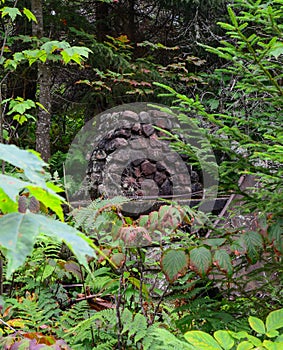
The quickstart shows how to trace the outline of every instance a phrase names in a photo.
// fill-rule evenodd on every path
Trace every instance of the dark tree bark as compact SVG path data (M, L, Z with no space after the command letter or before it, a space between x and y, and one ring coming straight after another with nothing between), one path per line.
M51 70L47 63L38 63L38 71L37 80L39 91L39 101L47 110L39 109L38 112L38 117L36 131L36 150L40 153L43 160L47 162L50 157L50 135L51 113L50 115L51 107L51 96L50 91L52 83L52 79ZM32 32L33 36L40 38L44 36L43 17L42 0L31 0L31 9L37 19L37 23L33 22Z

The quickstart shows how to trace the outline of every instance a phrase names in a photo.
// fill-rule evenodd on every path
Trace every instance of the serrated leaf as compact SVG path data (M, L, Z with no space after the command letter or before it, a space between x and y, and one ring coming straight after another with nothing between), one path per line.
M64 203L64 198L61 197L55 193L51 193L44 189L37 187L31 186L27 186L28 189L31 194L40 202L45 205L45 207L49 208L58 215L59 219L64 222L64 215L62 205L63 201Z
M215 332L214 333L214 338L216 339L223 349L227 350L231 349L234 345L234 341L232 337L231 336L228 331L223 330L219 330Z
M187 271L189 262L189 258L185 251L180 249L176 250L172 249L168 249L165 253L164 252L161 258L161 268L165 275L167 280L171 283L175 281L178 277L183 276Z
M86 255L90 256L94 256L94 252L89 243L92 241L84 235L68 225L63 223L38 214L28 213L12 213L0 217L0 225L1 229L0 240L0 244L5 250L5 255L8 261L7 266L7 277L10 277L13 272L20 266L23 264L27 256L31 254L36 237L40 234L44 234L53 238L59 241L64 241L74 253L80 263L88 269L88 264L86 259Z
M232 264L230 255L226 251L222 249L217 249L214 255L214 259L213 260L215 265L222 271L226 273L227 273L228 276L231 277L233 273L233 266Z
M263 321L256 317L252 316L251 315L248 319L249 324L252 329L259 334L265 334L266 331L265 326Z
M115 253L111 256L111 260L118 268L122 267L125 262L126 258L125 254L121 253Z
M19 14L20 17L21 15L22 17L22 15L18 8L14 7L5 7L1 9L2 13L2 18L8 15L11 19L13 22Z
M214 248L216 248L224 244L226 240L225 238L209 238L211 239L206 239L202 242L206 245L210 246Z
M41 50L44 50L47 54L51 54L52 53L56 50L60 49L64 50L65 49L70 48L70 44L68 42L64 41L58 41L54 40L52 41L48 41L41 46Z
M273 224L268 228L268 238L270 242L274 245L276 249L283 253L283 230L281 225L279 225L281 224L277 222Z
M196 272L201 276L205 276L210 269L212 264L212 256L210 250L204 247L197 247L199 248L195 248L190 251L190 268Z
M267 316L266 321L266 326L267 332L269 332L273 330L276 330L283 327L283 309L280 309L278 310L273 311Z
M202 331L189 331L184 334L184 338L192 345L197 349L200 350L223 350L216 340L210 335Z
M250 259L252 263L256 263L260 255L260 253L263 247L263 239L261 235L257 232L252 231L250 232L245 232L242 236L246 245L247 250L247 254Z

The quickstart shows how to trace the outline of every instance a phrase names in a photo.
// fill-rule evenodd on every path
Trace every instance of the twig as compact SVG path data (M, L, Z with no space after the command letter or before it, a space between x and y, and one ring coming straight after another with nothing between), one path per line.
M15 329L7 323L0 318L0 322L9 328L15 333L17 333L23 338L24 338L19 332L19 331Z
M214 222L213 227L213 228L208 231L205 237L208 238L209 238L210 235L214 227L215 229L219 223L224 215L225 215L231 203L235 198L236 194L234 192L229 198L226 203L222 210L218 216L217 220ZM239 180L238 183L239 188L242 184L245 178L245 175L242 175Z
M123 270L121 273L119 284L119 286L117 298L115 298L116 308L117 326L117 348L118 350L122 350L121 335L122 330L122 326L121 317L120 308L122 297L121 288L123 284Z
M138 264L140 275L140 280L139 293L139 297L140 307L144 316L146 317L147 316L144 308L143 301L143 268L142 258L141 251L142 250L138 249L139 253L139 259L140 257Z
M169 287L169 284L168 284L165 289L160 298L155 308L153 316L151 322L150 320L150 324L153 324L154 321L158 311L161 304L161 303L166 295L167 292Z

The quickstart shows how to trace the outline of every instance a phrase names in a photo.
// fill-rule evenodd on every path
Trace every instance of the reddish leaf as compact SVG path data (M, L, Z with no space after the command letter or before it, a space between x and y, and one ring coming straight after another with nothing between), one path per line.
M161 260L161 268L165 275L167 280L171 283L175 281L178 277L182 276L187 272L189 263L189 258L185 251L180 249L177 250L169 249L162 255Z
M202 277L206 275L211 268L212 264L212 256L210 250L204 247L197 247L199 248L195 248L190 251L190 268L197 273Z
M124 254L122 253L116 253L112 255L111 260L117 267L119 267L123 266L124 263L126 258Z

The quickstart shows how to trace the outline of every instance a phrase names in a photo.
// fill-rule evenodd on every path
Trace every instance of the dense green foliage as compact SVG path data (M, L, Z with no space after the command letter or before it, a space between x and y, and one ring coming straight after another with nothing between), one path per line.
M282 285L283 275L282 262L283 244L282 181L283 147L282 114L283 0L235 0L228 7L226 1L122 1L43 1L44 36L34 36L34 24L38 22L28 1L1 0L0 103L0 282L0 346L4 349L229 349L279 349L282 345ZM217 157L219 177L219 195L238 200L224 212L206 214L196 208L169 202L150 212L134 219L124 215L122 206L130 200L123 197L99 198L86 207L73 209L64 198L64 162L68 147L81 126L94 115L116 105L136 101L166 104L171 112L176 114L182 126L181 134L187 136L197 129L201 140L206 140L199 151L177 136L181 130L165 131L173 150L186 155L191 165L205 169L212 177L216 169L207 147L211 147ZM36 131L40 110L50 114L50 135L52 155L47 165L36 152L22 149L34 148L39 135ZM43 102L41 79L37 73L46 67L51 83L50 96ZM251 180L245 187L243 180Z

